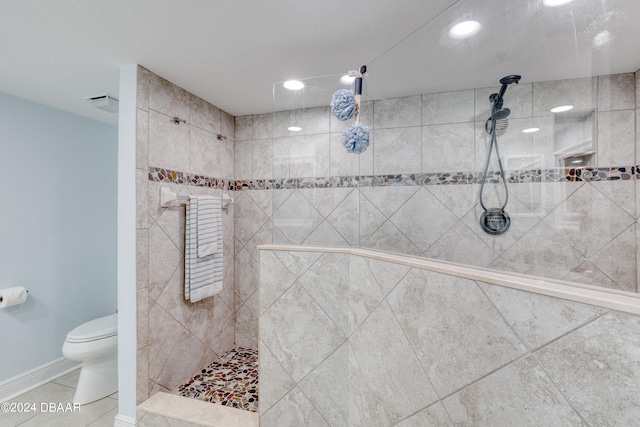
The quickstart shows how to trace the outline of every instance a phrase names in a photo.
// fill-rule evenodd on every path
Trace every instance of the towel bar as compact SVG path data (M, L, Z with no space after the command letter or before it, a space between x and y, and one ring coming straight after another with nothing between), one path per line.
M160 206L164 208L172 206L172 202L176 202L181 204L185 204L189 200L189 196L184 196L178 195L170 190L168 187L160 187ZM222 202L222 208L225 209L231 204L234 203L234 198L227 193L223 193L221 200Z

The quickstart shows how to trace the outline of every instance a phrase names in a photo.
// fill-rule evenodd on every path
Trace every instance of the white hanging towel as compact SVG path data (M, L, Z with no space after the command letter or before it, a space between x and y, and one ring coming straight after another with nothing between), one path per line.
M187 204L186 213L185 246L185 299L195 302L214 295L221 292L223 283L223 266L221 202L219 198L208 196L191 196Z

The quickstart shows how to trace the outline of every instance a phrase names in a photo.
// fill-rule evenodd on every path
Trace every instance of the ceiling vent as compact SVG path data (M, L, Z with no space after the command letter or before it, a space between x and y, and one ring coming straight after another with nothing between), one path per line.
M105 94L96 95L96 96L85 97L86 100L90 101L93 106L99 109L112 113L118 112L118 107L119 103L118 99L110 95L105 93Z

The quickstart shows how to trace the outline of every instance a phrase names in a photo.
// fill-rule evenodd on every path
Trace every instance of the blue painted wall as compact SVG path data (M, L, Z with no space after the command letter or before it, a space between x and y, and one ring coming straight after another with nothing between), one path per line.
M88 320L116 311L117 127L0 93L0 288L23 286L29 290L29 300L23 305L0 309L0 330L3 334L0 355L0 382L62 357L61 348L67 333L76 326Z

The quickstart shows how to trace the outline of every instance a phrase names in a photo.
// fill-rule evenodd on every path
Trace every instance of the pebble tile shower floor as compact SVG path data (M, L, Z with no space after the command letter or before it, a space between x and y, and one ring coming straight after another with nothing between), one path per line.
M192 378L185 384L179 387L178 394L182 396L254 412L258 409L258 350L249 349L236 346L208 366Z

